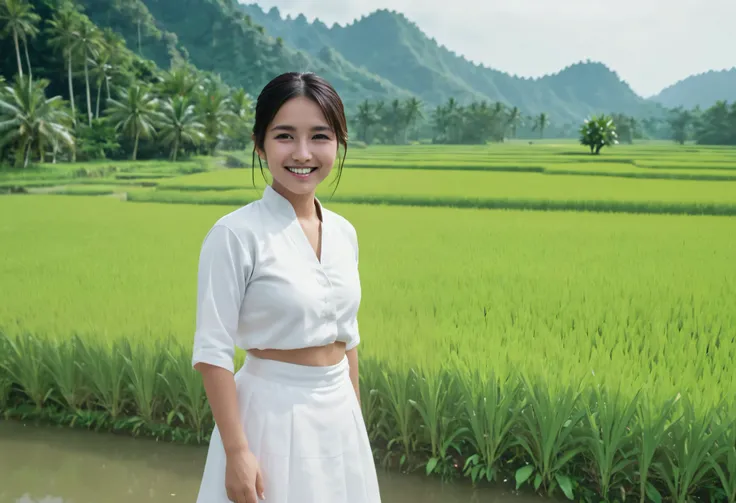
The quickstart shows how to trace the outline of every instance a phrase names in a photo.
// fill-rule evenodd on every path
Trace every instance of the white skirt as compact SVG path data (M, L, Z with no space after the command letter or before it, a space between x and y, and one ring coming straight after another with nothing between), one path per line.
M324 367L298 365L263 359L247 355L244 364L235 376L239 408L242 423L250 449L259 461L264 482L265 501L272 503L381 503L375 465L360 406L349 376L349 365L346 357L336 365ZM229 503L225 487L226 458L218 428L214 427L210 442L197 503Z

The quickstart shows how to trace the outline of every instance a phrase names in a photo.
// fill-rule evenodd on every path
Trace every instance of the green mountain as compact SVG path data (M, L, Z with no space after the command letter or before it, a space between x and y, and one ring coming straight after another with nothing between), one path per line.
M698 106L702 108L707 108L713 105L718 101L736 102L736 67L729 70L711 71L688 77L666 88L650 99L669 108L675 108L681 106L689 109Z
M143 39L140 43L142 54L166 69L175 53L181 54L199 69L219 74L230 85L242 87L255 95L269 80L280 73L291 70L314 71L324 76L344 92L347 102L355 103L366 95L407 97L408 93L388 81L365 70L357 68L338 54L328 50L312 54L293 49L276 36L272 36L239 8L236 0L78 0L86 9L87 15L98 25L111 28L123 34L128 46L135 49L139 47L138 20L143 20Z
M283 18L276 7L266 12L256 4L242 4L240 9L274 36L280 37L287 43L312 55L319 54L326 46L340 52L346 60L377 75L410 92L432 107L453 98L461 103L475 100L500 101L511 107L517 106L525 113L531 115L547 113L555 123L577 122L593 113L608 112L623 113L641 117L658 113L659 107L639 96L611 70L601 63L593 62L576 63L555 74L536 79L516 77L469 61L449 50L424 34L418 26L400 13L387 10L378 10L345 26L335 25L328 27L319 20L309 23L303 15Z

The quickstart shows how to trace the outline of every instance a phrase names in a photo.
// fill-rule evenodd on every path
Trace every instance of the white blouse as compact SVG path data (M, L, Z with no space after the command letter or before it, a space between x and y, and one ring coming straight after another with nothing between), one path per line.
M317 200L322 212L322 236L321 261L317 256L301 226L290 202L267 185L263 197L221 217L205 235L199 259L195 331L192 364L204 362L234 371L233 359L235 346L245 349L289 349L326 345L336 341L344 341L348 350L354 348L360 341L357 320L361 291L358 267L358 243L355 229L345 218L327 209Z

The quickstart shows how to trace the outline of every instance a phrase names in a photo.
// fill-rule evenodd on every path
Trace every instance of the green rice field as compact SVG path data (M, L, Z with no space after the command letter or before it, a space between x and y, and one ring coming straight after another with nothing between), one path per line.
M736 210L736 180L631 177L629 173L736 174L736 150L650 145L617 147L598 157L577 155L569 143L480 147L372 147L351 151L334 198L330 185L320 189L322 202L354 223L360 240L363 301L360 313L361 402L378 464L481 484L504 482L577 501L736 501ZM204 234L218 217L259 196L265 182L257 170L253 189L250 169L226 169L223 159L192 161L184 173L170 163L141 163L139 178L134 163L120 163L94 177L68 174L73 168L52 165L24 176L0 172L0 180L22 192L0 196L0 238L5 258L0 264L0 409L9 418L38 418L65 425L131 432L174 441L205 442L213 424L199 376L190 367L198 252ZM556 169L582 173L553 174ZM601 169L615 174L587 174Z

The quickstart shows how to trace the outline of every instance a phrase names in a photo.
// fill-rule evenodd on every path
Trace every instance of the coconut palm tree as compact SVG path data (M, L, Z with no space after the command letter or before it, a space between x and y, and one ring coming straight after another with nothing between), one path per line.
M136 82L127 89L121 90L119 99L109 99L106 111L111 121L115 126L116 131L121 131L127 136L134 139L134 147L132 159L137 161L137 152L140 137L149 138L155 135L155 126L161 120L161 116L157 109L158 101L154 94L146 87Z
M85 77L88 119L90 127L92 123L92 111L89 72L89 62L95 58L102 47L102 44L99 29L87 18L82 18L75 32L76 36L73 50L80 51L84 64L84 73Z
M542 113L534 118L534 124L532 128L533 131L538 130L540 131L540 138L543 138L545 128L550 125L549 119L546 113Z
M517 129L519 126L523 125L523 117L519 109L515 105L510 111L508 115L508 119L507 124L510 128L511 132L511 137L516 139Z
M238 88L230 97L230 109L233 114L231 121L230 141L238 148L245 148L248 144L250 140L252 119L253 115L253 103L251 98L243 88Z
M49 26L47 30L51 36L49 43L52 47L62 52L66 58L69 90L69 97L73 120L76 125L76 114L74 98L74 93L72 73L73 59L73 50L77 36L76 30L80 23L80 15L71 2L65 2L54 14L51 20L46 21Z
M19 40L23 41L29 73L32 78L32 71L28 53L27 38L34 38L39 32L37 25L40 21L40 16L34 12L34 7L25 0L0 0L0 26L2 26L2 37L12 34L15 45L19 76L23 77L23 71L21 62Z
M219 78L213 78L205 79L202 85L199 94L199 100L197 106L197 112L205 126L206 141L208 149L210 155L214 155L218 144L223 138L224 133L235 116L231 108L230 99L225 88Z
M199 79L194 69L188 64L178 64L171 69L163 74L156 87L156 91L161 95L166 97L183 96L191 96L197 89L199 85Z
M405 117L407 126L405 130L405 142L408 142L408 133L409 129L414 128L419 119L423 119L423 114L422 109L423 105L421 101L415 97L412 97L406 100L404 108Z
M368 100L365 100L358 105L357 113L355 119L359 128L359 133L358 137L363 141L367 143L369 142L368 133L371 127L378 123L379 118L372 105Z
M45 144L54 144L56 153L59 145L65 144L73 148L74 140L71 130L72 120L60 96L46 98L45 91L49 82L45 79L33 82L30 77L17 75L13 86L5 86L5 92L0 95L0 151L9 146L16 146L16 167L27 167L34 148L39 152L42 161Z
M104 45L96 56L90 60L90 72L97 88L95 118L99 118L102 89L104 83L107 90L107 98L110 99L109 83L111 78L111 74L113 70L112 60L113 56L111 49Z
M198 121L194 105L191 104L188 97L181 96L177 96L172 99L170 98L162 103L160 123L160 140L163 145L171 148L170 158L176 163L179 147L186 142L196 144L205 139L204 130L204 125Z

